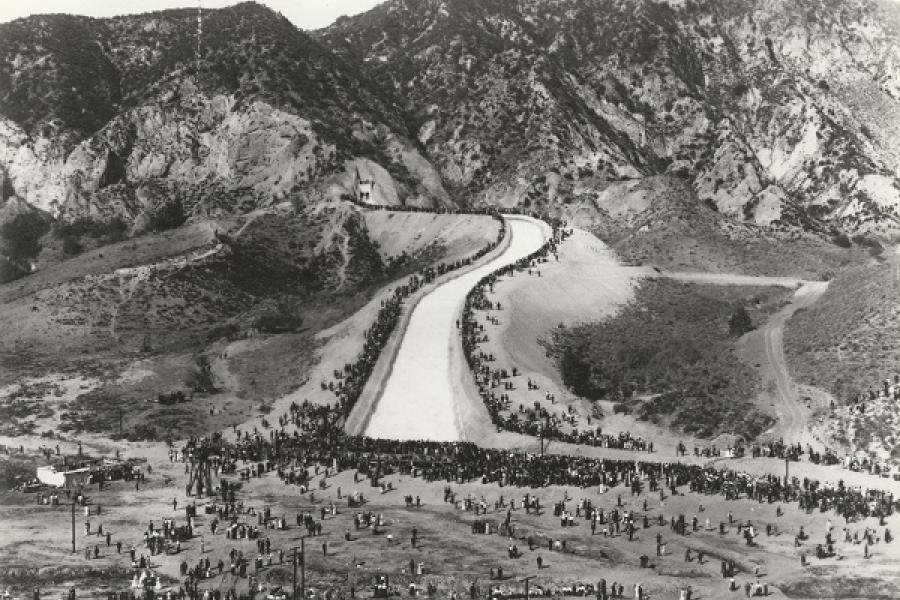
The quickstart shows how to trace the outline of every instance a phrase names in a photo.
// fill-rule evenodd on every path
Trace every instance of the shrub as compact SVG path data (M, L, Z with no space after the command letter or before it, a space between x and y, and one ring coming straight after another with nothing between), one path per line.
M738 304L729 319L729 331L732 336L739 337L754 329L752 321L744 306Z
M831 238L832 243L840 247L845 248L852 248L852 243L848 236L844 232L839 232Z
M283 307L279 307L278 309L268 310L259 315L254 321L254 327L262 332L269 333L282 333L294 331L300 328L303 323L302 317Z
M2 238L4 252L11 260L16 261L26 260L35 257L41 251L40 238L50 230L48 222L39 214L34 211L20 214L0 227L0 238Z
M153 231L161 231L178 227L184 223L187 219L182 202L178 197L166 201L157 206L150 214L148 220L148 226Z
M725 324L735 335L753 328L744 305L748 296L769 297L775 293L767 288L729 288L648 280L638 288L633 302L623 307L614 318L600 322L555 330L550 349L560 369L563 381L575 394L590 399L606 398L614 402L615 412L635 411L639 418L659 422L668 420L672 426L703 437L726 431L750 437L757 435L766 418L756 411L749 400L760 386L756 373L733 354ZM637 398L652 393L653 399L644 401Z
M79 254L83 251L83 247L80 241L75 235L67 234L62 239L62 249L65 256L75 256Z
M20 278L28 274L28 272L20 267L16 264L4 257L0 255L0 283L7 283Z

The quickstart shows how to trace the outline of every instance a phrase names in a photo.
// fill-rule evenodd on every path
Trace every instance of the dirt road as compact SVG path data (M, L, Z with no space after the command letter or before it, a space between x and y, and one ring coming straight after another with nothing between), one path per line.
M662 276L678 280L725 285L774 285L797 288L789 304L770 317L764 325L747 335L740 343L741 350L751 361L759 364L765 378L775 383L774 399L777 403L776 408L779 417L774 427L767 433L775 438L783 438L786 443L800 443L805 449L807 445L820 452L825 446L811 434L809 427L810 409L801 402L797 384L791 377L786 364L783 347L783 336L785 324L797 310L808 307L817 301L827 288L828 282L802 280L797 278L751 276L728 274L662 272Z
M803 444L804 448L808 445L818 451L824 450L824 445L812 435L808 427L810 411L801 401L797 386L789 374L785 360L783 348L783 335L785 323L798 309L810 306L822 295L827 287L827 282L807 282L796 291L790 304L771 317L765 325L750 339L750 343L763 343L768 370L775 380L777 392L777 398L780 402L780 418L769 433L775 437L782 437L786 442Z
M368 436L395 439L426 439L448 441L467 439L465 423L486 415L480 397L471 398L464 381L469 377L456 326L466 295L482 277L535 251L543 244L549 232L548 227L537 220L517 217L507 219L508 233L511 237L508 249L496 258L441 285L420 300L410 317L400 345L387 376L387 382L377 400L365 431Z

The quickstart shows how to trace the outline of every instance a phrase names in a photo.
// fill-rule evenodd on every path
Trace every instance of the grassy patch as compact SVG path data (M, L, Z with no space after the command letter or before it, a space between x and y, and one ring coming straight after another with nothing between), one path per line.
M590 399L612 399L642 419L667 424L689 433L706 437L726 431L751 438L762 432L772 422L770 417L754 409L749 401L762 386L753 369L735 356L728 324L738 305L746 307L752 319L759 320L762 316L758 306L785 295L782 289L688 284L665 280L645 280L636 291L635 299L614 317L606 321L557 330L550 345L565 382L577 394Z

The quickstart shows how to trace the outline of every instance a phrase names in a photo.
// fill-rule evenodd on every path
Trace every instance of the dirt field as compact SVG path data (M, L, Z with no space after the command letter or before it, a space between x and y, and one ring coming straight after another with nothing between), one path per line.
M289 586L292 575L288 560L278 565L278 550L289 556L302 531L294 516L311 511L318 520L321 508L336 504L337 514L326 514L322 536L307 538L307 587L316 590L356 587L359 597L369 597L376 574L389 574L392 584L404 590L410 581L435 584L442 599L454 590L464 596L473 581L484 591L491 584L522 591L521 577L534 576L531 586L560 586L577 582L594 583L601 578L630 587L640 582L654 599L677 599L679 587L690 585L696 598L732 597L719 571L720 559L734 560L739 571L735 578L738 585L757 580L767 583L772 598L893 598L900 590L894 563L900 556L900 545L879 543L870 547L871 558L864 560L862 544L838 542L836 557L820 561L810 556L813 545L822 539L829 515L799 511L795 504L783 505L784 515L776 516L776 506L743 500L728 502L690 492L661 500L657 493L634 496L620 486L601 494L595 489L553 487L538 489L500 488L477 483L449 484L460 501L468 497L488 503L488 513L478 518L500 523L506 512L493 506L500 498L520 500L527 492L538 496L545 509L538 515L512 510L515 538L471 533L474 514L443 502L444 482L429 483L397 475L384 479L396 488L385 494L345 472L325 479L325 488L308 494L282 484L272 472L244 484L237 495L246 507L267 508L288 522L287 530L262 530L271 541L274 566L265 566L257 575L266 586ZM70 506L37 506L34 494L5 493L0 499L0 518L5 524L0 559L0 578L19 598L33 585L40 585L44 597L57 597L70 585L77 585L80 598L102 598L106 591L127 589L130 569L129 548L147 556L141 535L151 520L158 528L165 517L184 524L184 504L197 501L196 536L182 545L179 553L151 557L152 569L164 577L164 590L178 580L181 560L193 566L201 556L215 564L234 548L253 558L257 553L254 541L225 540L221 527L216 535L210 531L211 516L201 510L205 502L183 497L184 468L155 452L147 466L153 469L139 491L127 482L114 482L101 492L94 485L88 490L90 517L79 507L76 516L76 554L71 555ZM551 505L567 498L570 511L584 498L608 511L621 499L622 509L648 515L649 529L640 525L633 542L625 534L604 535L602 525L593 536L586 520L577 518L575 527L561 527ZM370 528L356 529L345 495L359 490L368 500L362 510L382 515L385 524L377 536ZM729 511L743 523L748 519L762 531L767 523L779 529L773 536L760 533L753 548L745 546L734 525L727 525ZM699 517L699 530L682 537L669 530L668 518L681 514ZM247 580L215 574L201 587L225 590L237 582L237 591L246 591ZM847 524L832 518L837 538L843 541L842 528L858 532L867 526L883 532L875 519ZM111 547L102 536L85 535L85 520L111 534ZM705 553L703 564L683 560L687 548ZM811 538L795 549L793 540L801 525ZM566 552L546 549L550 539L566 541ZM408 561L422 562L422 576L410 576ZM504 580L489 581L489 569L504 568ZM515 542L524 556L509 559L507 547ZM885 524L892 532L900 528L900 517L893 515ZM84 547L98 547L99 558L84 559ZM666 554L656 557L656 534L661 534ZM406 507L403 497L420 497L421 507ZM805 569L799 565L799 552L806 552L812 563ZM639 556L649 555L651 568L640 569ZM248 514L239 520L254 525L257 518ZM410 545L413 527L417 530L417 547ZM534 537L536 549L528 550L527 537ZM668 522L663 527L654 523L659 514ZM726 522L726 534L718 533L719 522ZM115 551L119 540L123 545L121 555ZM834 591L821 595L825 585ZM544 568L535 567L538 555Z

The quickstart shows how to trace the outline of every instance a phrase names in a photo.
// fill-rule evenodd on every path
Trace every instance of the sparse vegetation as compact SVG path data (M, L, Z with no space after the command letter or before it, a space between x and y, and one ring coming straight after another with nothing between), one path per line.
M761 386L750 366L741 362L732 352L729 322L735 314L734 302L752 303L753 296L783 294L782 290L687 284L663 280L647 280L639 286L634 300L610 320L556 331L551 346L566 385L579 395L591 399L610 399L616 402L616 410L629 410L645 420L668 423L686 432L705 437L728 431L752 439L772 423L772 418L754 409L750 401Z
M882 379L899 373L897 366L900 362L900 317L896 309L900 301L900 282L896 257L891 257L885 264L861 266L837 273L820 300L808 309L799 311L788 321L785 331L785 354L790 366L800 381L821 387L830 392L840 401L845 401L862 391L869 389Z

